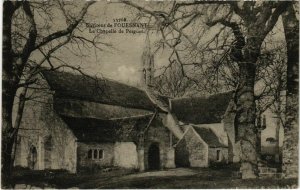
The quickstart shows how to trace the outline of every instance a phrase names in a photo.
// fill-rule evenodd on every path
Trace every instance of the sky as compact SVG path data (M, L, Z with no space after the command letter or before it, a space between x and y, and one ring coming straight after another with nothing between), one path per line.
M79 64L86 73L93 75L101 76L118 81L133 85L137 85L140 81L141 77L142 65L141 58L145 45L146 33L135 34L129 33L100 34L96 33L90 33L90 27L82 27L86 29L80 34L91 39L97 35L100 37L100 42L109 43L113 47L106 47L102 46L103 51L97 50L97 56L95 56L94 48L90 48L89 56L87 57L79 58L67 53L63 48L56 53L60 54L68 62L75 65ZM99 1L90 7L88 12L87 21L92 24L102 24L113 23L113 19L126 18L126 22L132 22L134 16L133 11L125 7L120 3L108 3L105 1ZM157 63L165 61L165 55L158 54L156 60ZM111 29L107 27L98 27L95 29ZM137 28L132 28L137 30Z

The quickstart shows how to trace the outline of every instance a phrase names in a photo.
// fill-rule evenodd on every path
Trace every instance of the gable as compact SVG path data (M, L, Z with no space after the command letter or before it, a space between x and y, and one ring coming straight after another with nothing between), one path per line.
M207 144L201 137L193 128L192 126L187 126L185 131L181 139L178 139L180 140L176 143L175 147L176 146L182 142L180 141L182 141L187 138L187 139L191 139L192 138L191 136L197 137L194 139L198 139L198 141L208 146Z

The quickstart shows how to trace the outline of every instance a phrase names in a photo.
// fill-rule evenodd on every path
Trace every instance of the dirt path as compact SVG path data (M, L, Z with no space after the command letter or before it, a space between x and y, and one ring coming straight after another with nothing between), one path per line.
M200 173L196 171L188 168L178 168L174 169L171 169L159 171L152 171L140 173L126 175L124 176L115 177L111 178L108 180L102 181L98 183L97 188L106 188L111 186L116 187L114 186L119 186L115 184L119 184L124 188L123 186L129 185L134 182L140 180L147 179L148 182L153 180L153 176L154 178L167 177L175 177L188 176L192 176L197 174Z
M137 178L142 177L151 177L174 176L188 176L197 174L198 173L193 170L188 168L174 168L176 169L172 169L160 171L153 171L141 173L133 174L121 177L123 179Z

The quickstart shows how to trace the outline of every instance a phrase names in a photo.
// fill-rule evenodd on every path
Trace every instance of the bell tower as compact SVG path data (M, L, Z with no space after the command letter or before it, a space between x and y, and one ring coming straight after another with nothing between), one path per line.
M151 51L151 46L150 42L149 35L147 34L145 42L144 50L142 56L142 77L142 85L147 88L147 87L151 87L153 85L154 75L154 56L152 52Z

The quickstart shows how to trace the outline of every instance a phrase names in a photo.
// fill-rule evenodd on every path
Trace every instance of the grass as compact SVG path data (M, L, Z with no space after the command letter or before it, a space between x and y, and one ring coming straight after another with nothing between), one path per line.
M231 176L231 170L228 168L193 168L192 170L196 171L196 174L188 176L154 176L140 177L128 177L129 174L136 173L136 171L120 169L107 172L96 171L91 173L86 172L75 174L70 174L64 171L32 171L24 169L20 169L15 172L14 178L14 182L18 184L28 184L32 186L44 188L46 187L59 188L67 188L76 187L82 189L102 188L106 189L119 188L117 189L130 188L150 188L154 189L161 188L174 188L178 189L185 188L183 189L190 188L204 189L227 188L297 188L297 179L253 179L245 180L236 178Z
M65 188L76 187L80 184L87 184L91 183L91 186L97 180L101 179L101 181L108 180L114 177L118 177L134 173L136 172L133 170L118 169L114 169L108 172L104 172L99 170L91 171L86 171L75 174L68 173L67 171L59 170L48 170L34 171L24 168L15 168L13 174L13 184L26 184L32 186L44 188L48 187L55 188Z

